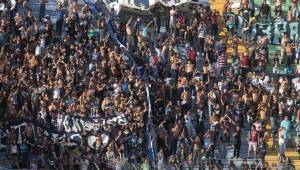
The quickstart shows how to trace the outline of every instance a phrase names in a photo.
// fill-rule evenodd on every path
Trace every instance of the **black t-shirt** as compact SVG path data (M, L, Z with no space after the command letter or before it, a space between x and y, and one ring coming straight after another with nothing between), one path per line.
M67 23L66 27L67 27L68 32L71 37L75 37L75 22L73 21L69 21L71 22Z
M35 20L34 16L26 16L26 20L28 25L30 26L34 24Z
M187 42L191 43L193 40L193 34L191 30L190 30L186 32L186 38Z
M233 135L233 143L236 145L241 143L241 133L242 132L238 131Z
M156 105L156 107L159 111L161 109L163 112L165 109L164 101L161 99L162 100L158 100L155 105Z
M278 111L279 113L278 108L278 104L277 103L273 105L271 109L271 117L273 117L277 118L278 116Z

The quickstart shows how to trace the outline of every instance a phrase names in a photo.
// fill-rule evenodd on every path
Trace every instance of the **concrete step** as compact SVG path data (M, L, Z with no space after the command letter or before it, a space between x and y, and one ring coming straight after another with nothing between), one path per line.
M266 127L266 128L269 134L268 136L267 143L269 147L268 152L267 150L267 154L265 158L265 159L269 164L270 165L275 164L273 165L278 164L279 161L278 156L278 142L276 138L275 144L276 148L275 150L271 150L271 147L273 143L270 133L271 127L269 124ZM300 160L298 160L298 154L295 148L287 148L285 154L287 157L293 160L293 164L295 165L296 169L300 169ZM294 139L293 139L296 135L295 131L292 129L290 132L290 134L293 140L293 143L295 143Z
M279 162L278 158L277 160L266 160L266 163L267 161L269 165L275 164L276 166ZM293 165L299 168L300 166L300 161L299 160L295 160L291 162L293 163Z
M273 151L270 153L271 152L267 152L267 154L265 158L269 160L277 160L278 158L278 153L277 151ZM288 157L294 160L297 160L298 158L298 153L292 152L286 152L286 157Z
M13 160L9 158L7 158L6 151L0 151L0 169L12 169L13 167Z
M211 5L211 9L216 10L221 12L223 9L224 4L218 3L216 4Z

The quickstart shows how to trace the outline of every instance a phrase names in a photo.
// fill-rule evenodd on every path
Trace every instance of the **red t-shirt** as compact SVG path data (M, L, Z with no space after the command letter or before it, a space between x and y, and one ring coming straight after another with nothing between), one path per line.
M251 131L250 134L250 142L257 142L258 140L258 135L256 131Z
M195 61L197 56L197 53L193 50L189 50L188 53L188 59L192 61Z
M242 66L247 67L249 66L249 62L248 55L243 55L242 60Z
M155 65L157 65L159 59L158 56L153 56L152 60L152 64Z
M211 18L212 22L212 24L218 25L217 24L217 15L215 14L213 14Z

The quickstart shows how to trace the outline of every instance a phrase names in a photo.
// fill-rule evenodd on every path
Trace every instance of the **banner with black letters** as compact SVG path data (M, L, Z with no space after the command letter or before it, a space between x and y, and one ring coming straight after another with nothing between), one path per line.
M50 127L46 127L45 125L38 122L34 120L22 119L15 120L11 121L8 121L0 131L0 138L2 142L6 138L10 130L14 131L17 137L17 143L20 144L23 140L23 135L25 131L25 127L31 123L32 125L33 135L35 136L38 128L44 129L44 135L49 139L56 141L60 141L66 139L75 144L80 145L82 144L82 134L84 131L88 132L88 143L91 148L94 148L94 144L96 140L95 136L89 132L101 130L101 137L104 143L108 143L109 137L106 132L100 129L106 124L112 126L122 126L127 124L127 120L123 114L117 116L106 119L102 118L96 119L87 119L75 116L71 116L67 115L62 116L62 128L57 128L56 125L51 125ZM1 147L5 147L4 145L0 144ZM35 144L30 144L33 145Z

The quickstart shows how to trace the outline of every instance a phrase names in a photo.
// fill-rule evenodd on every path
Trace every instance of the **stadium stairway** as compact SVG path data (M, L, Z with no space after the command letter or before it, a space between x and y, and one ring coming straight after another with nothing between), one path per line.
M6 150L1 150L0 153L0 170L8 169L12 169L13 167L13 160L8 158L7 157Z
M248 141L248 132L249 132L248 128L242 128L241 139L242 139L240 151L240 158L238 159L232 159L234 150L235 149L231 146L228 147L226 159L228 161L232 160L238 168L242 163L243 159L246 159L249 165L251 165L256 159L255 160L252 153L251 153L249 158L248 159L247 158L248 156L248 146L249 148ZM262 160L258 159L261 164L261 161ZM246 124L245 127L248 127Z
M273 142L271 136L271 126L269 125L267 125L268 138L267 141L268 148L266 158L265 156L265 161L268 162L269 166L271 166L273 167L277 165L278 162L279 164L278 153L278 140L276 137L276 141L275 148L273 151L272 146ZM292 136L291 143L289 147L287 147L285 155L286 155L286 157L290 158L295 166L296 169L300 169L300 162L296 148L297 138L296 131L293 129L291 129L290 132L290 136Z
M258 160L260 164L262 163L260 159L254 159L253 154L254 153L251 153L249 158L248 159L247 158L248 156L248 146L249 148L248 141L248 135L249 131L247 127L248 127L248 123L246 122L244 122L244 128L240 129L242 130L241 137L242 142L241 143L240 154L240 158L236 159L233 159L234 148L233 147L230 142L226 144L227 148L225 151L220 149L220 145L219 143L216 147L215 156L216 160L221 160L224 166L224 169L228 168L229 162L232 161L233 161L236 166L239 167L240 167L243 161L243 159L246 159L248 164L250 165L254 163L255 160ZM205 124L205 129L209 128L209 125L207 121Z
M219 14L218 18L219 32L219 39L220 37L223 41L223 42L227 41L228 42L227 55L229 58L230 59L230 56L233 52L234 51L232 47L232 41L230 40L228 40L228 32L226 27L225 26L224 20L222 15L223 7L226 2L225 0L210 0L211 8L212 10L216 10ZM245 46L244 43L239 43L238 48L238 52L241 53L245 50ZM229 64L230 62L231 60L229 60Z

